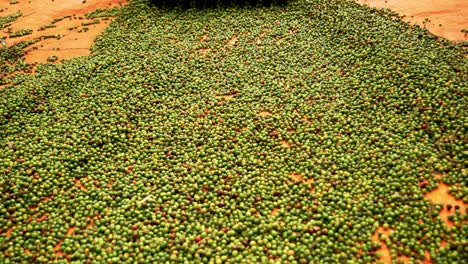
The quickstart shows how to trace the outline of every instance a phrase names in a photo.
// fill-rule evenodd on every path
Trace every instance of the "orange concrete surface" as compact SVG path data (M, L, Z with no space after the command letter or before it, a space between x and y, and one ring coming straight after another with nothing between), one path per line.
M453 215L456 211L455 206L458 206L461 214L463 215L466 214L466 205L461 199L457 199L449 193L448 188L450 187L444 183L439 183L438 187L424 196L426 200L427 200L434 204L440 204L444 205L443 209L440 211L439 216L445 223L448 228L452 228L453 224L448 218L449 215ZM451 205L453 207L449 210L447 207L447 205Z
M454 206L459 206L460 214L466 214L466 204L461 200L456 198L450 194L448 190L449 186L444 183L440 182L437 188L425 194L424 198L434 204L440 204L444 206L439 213L439 216L449 229L453 227L454 225L448 218L449 215L454 215L456 210ZM376 251L380 254L379 262L384 263L392 263L392 257L390 253L390 248L386 245L384 241L379 238L379 233L384 235L388 239L392 230L387 228L379 227L377 229L371 237L372 241L381 245L381 248ZM425 260L422 262L425 264L433 263L431 261L429 252L425 250ZM404 263L409 263L409 258L403 255L396 259ZM446 242L444 240L441 244L441 248L445 246ZM449 211L447 208L447 205L451 205L452 207ZM437 177L441 177L439 174Z
M468 41L468 34L461 32L462 29L468 29L468 0L357 0L360 4L365 4L371 7L382 8L388 8L406 17L403 20L422 26L425 19L427 18L431 20L426 24L426 28L435 35L446 38L453 41Z
M378 261L385 263L391 263L391 259L390 250L386 244L382 241L381 241L379 237L379 233L383 234L387 239L390 235L390 231L393 231L390 229L386 229L382 227L379 226L372 236L371 235L371 239L373 242L381 244L381 248L376 252L380 253L380 257Z
M10 4L10 0L0 0L0 16L4 16L21 11L23 15L11 24L11 31L13 32L24 29L31 29L34 33L22 37L10 38L7 28L0 32L0 38L6 38L8 47L22 41L29 40L46 35L60 35L60 39L52 38L45 39L27 48L27 53L24 59L30 63L46 63L48 57L55 56L59 59L68 59L79 56L85 56L90 54L90 48L94 42L95 38L107 27L111 20L102 20L97 24L87 26L83 26L82 23L90 22L93 19L86 19L85 14L100 8L109 8L126 4L127 0L23 0L19 0L17 4ZM50 28L40 31L37 29L49 24L55 19L64 17L66 16L72 16L56 23L56 27ZM85 27L89 28L86 32L82 29ZM34 50L32 47L38 47Z

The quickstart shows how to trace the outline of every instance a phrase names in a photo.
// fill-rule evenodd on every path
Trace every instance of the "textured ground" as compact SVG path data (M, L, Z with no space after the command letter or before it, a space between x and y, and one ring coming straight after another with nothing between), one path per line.
M357 0L357 2L378 8L388 8L397 12L400 14L405 16L403 20L422 26L426 24L426 28L433 34L455 41L468 41L468 34L460 31L464 29L468 29L468 1L464 0L447 0L443 1L437 0L419 0L415 1L401 0ZM425 23L425 19L430 19L427 23Z
M95 38L107 27L111 19L87 26L83 26L82 23L90 22L94 19L86 19L85 14L100 8L110 8L126 2L122 0L102 0L98 1L68 0L23 0L15 4L11 4L7 1L0 1L0 16L2 16L20 11L23 15L15 21L9 26L13 32L24 29L29 29L34 30L32 34L20 37L7 39L8 45L13 45L22 41L29 40L46 35L60 35L60 39L53 38L46 39L28 48L28 52L25 56L26 61L30 63L46 63L49 56L56 56L60 59L68 59L79 56L90 55L90 48L94 42ZM38 30L42 27L50 24L56 19L65 18L66 18L54 24L56 26L42 30ZM0 37L8 37L9 35L5 28ZM89 28L86 32L82 30L85 27Z

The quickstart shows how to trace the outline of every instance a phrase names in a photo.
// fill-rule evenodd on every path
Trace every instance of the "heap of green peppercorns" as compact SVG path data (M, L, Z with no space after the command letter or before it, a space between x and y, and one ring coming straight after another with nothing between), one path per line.
M468 67L465 50L420 28L407 25L393 13L361 6L351 1L333 0L293 1L285 7L169 10L161 10L146 1L134 1L119 11L120 15L97 40L92 55L54 64L41 65L34 75L18 75L11 86L0 90L0 263L72 262L77 263L223 263L256 263L273 261L295 263L369 263L378 261L380 244L370 240L378 226L394 230L384 240L394 259L404 255L415 263L422 263L428 251L433 263L462 263L467 257L468 217L457 207L451 219L454 226L449 229L437 215L443 206L429 203L422 195L437 187L439 174L454 196L468 203L466 159L466 95Z
M265 7L269 7L273 5L285 6L289 0L151 0L150 2L160 8L180 8L184 9L193 8L200 8L202 9L207 8L230 7L236 6L237 7L258 7L262 6Z

